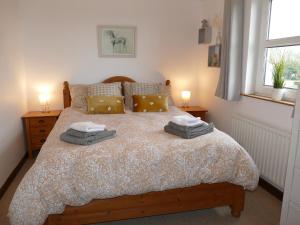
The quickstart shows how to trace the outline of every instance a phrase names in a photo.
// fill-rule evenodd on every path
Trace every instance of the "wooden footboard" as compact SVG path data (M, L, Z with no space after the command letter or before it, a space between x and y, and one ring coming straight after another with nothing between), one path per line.
M87 224L128 219L142 217L164 214L173 213L224 206L228 205L231 209L232 216L239 217L244 207L245 192L243 187L225 182L226 183L208 184L202 184L197 186L157 192L152 192L140 195L124 196L108 199L98 200L94 200L88 204L80 207L75 207L67 206L63 214L51 215L48 218L45 224L52 225L64 225Z

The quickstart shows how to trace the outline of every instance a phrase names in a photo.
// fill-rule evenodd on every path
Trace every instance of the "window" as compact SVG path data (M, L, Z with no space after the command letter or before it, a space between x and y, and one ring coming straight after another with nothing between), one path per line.
M265 77L264 84L268 86L273 86L273 82L272 75L273 66L272 61L279 60L277 59L281 57L284 58L285 62L285 72L284 70L285 78L285 88L297 89L300 84L300 46L289 46L285 47L280 47L268 48L267 51Z
M292 37L300 36L300 29L296 29L299 27L300 14L299 13L300 1L298 0L271 0L269 6L270 6L269 25L269 39L276 39Z
M264 3L261 19L261 39L259 63L259 66L256 84L256 91L260 93L270 93L273 85L273 77L272 73L274 65L279 59L283 59L284 63L285 85L287 97L294 98L296 90L300 87L300 28L299 23L300 19L300 15L299 11L300 7L300 0L264 0L263 5Z

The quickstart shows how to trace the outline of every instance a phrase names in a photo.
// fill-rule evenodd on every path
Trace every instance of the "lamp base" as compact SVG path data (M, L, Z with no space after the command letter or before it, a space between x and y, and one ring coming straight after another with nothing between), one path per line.
M50 111L50 109L49 104L45 103L46 104L42 105L42 111L41 109L42 113L49 113Z
M183 108L188 108L189 106L189 101L184 101L182 105Z

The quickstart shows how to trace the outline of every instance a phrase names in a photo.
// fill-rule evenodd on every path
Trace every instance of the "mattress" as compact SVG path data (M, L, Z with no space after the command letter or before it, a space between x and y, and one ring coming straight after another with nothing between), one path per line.
M49 214L59 214L63 212L66 205L79 206L89 203L92 199L103 199L126 195L133 195L156 191L187 187L205 183L211 183L228 182L239 185L249 190L254 190L258 184L259 175L256 165L246 151L228 135L216 129L212 133L192 139L186 140L164 132L163 128L173 116L186 114L175 107L170 107L170 112L154 113L134 113L128 110L125 114L103 115L88 115L74 109L68 108L64 110L41 150L34 164L24 177L17 189L12 200L9 210L10 221L13 225L22 224L29 224L34 225L43 224ZM71 123L80 121L90 121L106 124L107 128L117 130L117 136L113 139L89 146L77 146L60 141L59 135L68 129Z

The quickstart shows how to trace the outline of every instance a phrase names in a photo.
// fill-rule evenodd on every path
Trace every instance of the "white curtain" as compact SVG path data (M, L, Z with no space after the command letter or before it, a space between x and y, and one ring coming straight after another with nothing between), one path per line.
M239 100L241 98L240 96L242 87L243 71L243 44L244 22L244 10L245 0L225 0L224 12L223 27L222 49L221 58L221 67L220 76L216 92L216 96L217 96L226 100L235 101Z

